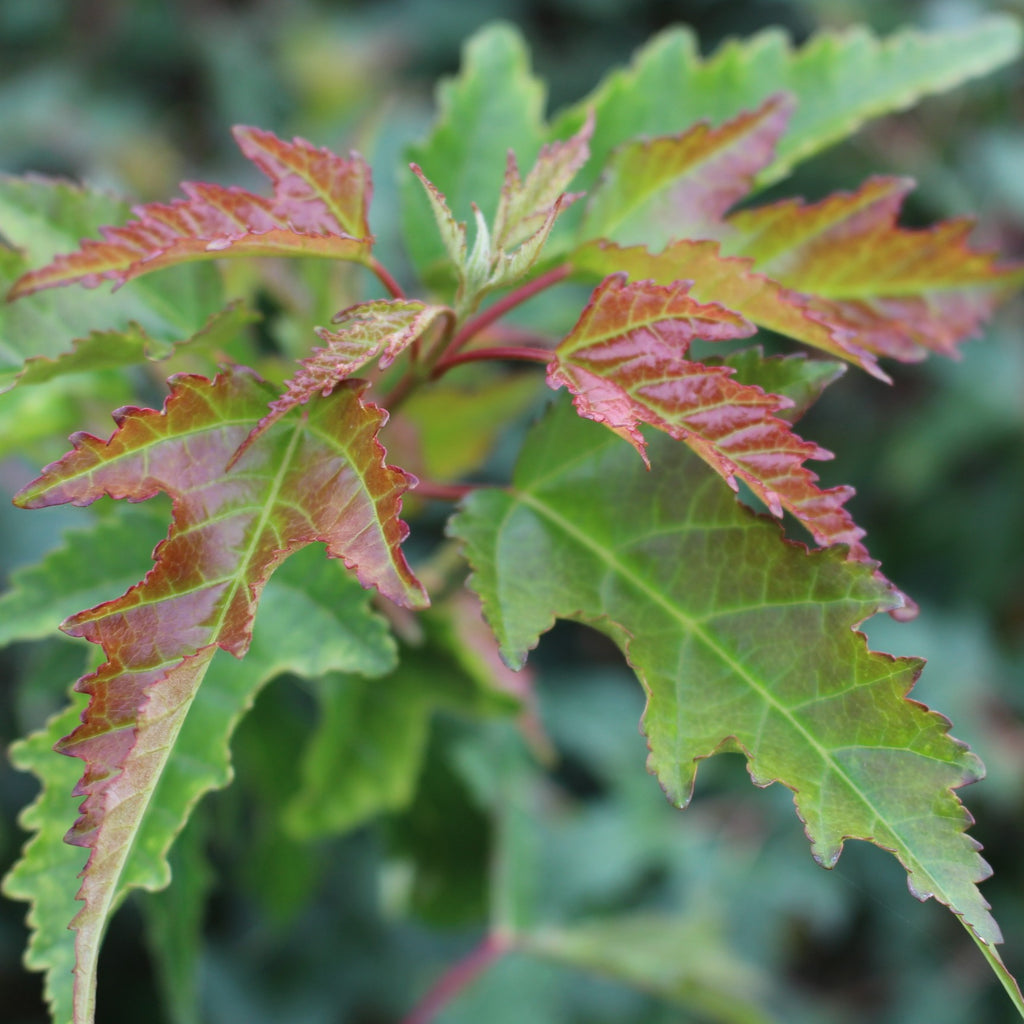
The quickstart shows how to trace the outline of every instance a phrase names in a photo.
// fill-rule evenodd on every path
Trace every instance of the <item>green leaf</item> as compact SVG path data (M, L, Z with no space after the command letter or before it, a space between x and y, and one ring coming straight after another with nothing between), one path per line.
M506 166L506 154L510 148L522 165L532 165L544 141L543 110L545 91L543 85L530 74L528 53L520 33L509 25L497 24L482 30L466 43L459 77L442 82L437 90L438 118L429 139L408 150L408 158L418 164L425 176L443 193L455 219L469 219L475 202L488 223L495 215ZM444 279L445 247L438 235L431 206L422 189L411 175L403 175L401 196L404 233L415 268L423 280L434 286Z
M203 816L194 814L170 853L169 862L174 881L170 888L152 894L138 902L144 922L147 946L152 959L166 1014L171 1024L202 1024L199 1000L199 970L203 952L203 927L207 896L215 879L204 848L206 830Z
M8 390L17 386L42 384L62 375L131 366L148 361L158 361L168 358L184 345L203 350L217 349L232 341L243 327L259 318L238 301L211 316L196 333L171 346L157 344L134 324L123 331L94 331L71 342L70 346L51 357L42 355L28 355L20 369L12 375L0 373L0 390ZM26 334L15 334L26 341L30 336ZM56 340L60 335L50 334L49 338Z
M419 620L426 633L421 643L403 648L398 664L389 675L371 680L334 673L315 680L321 707L319 723L302 763L303 785L286 810L285 823L292 834L303 839L346 831L379 814L403 810L414 796L427 744L431 720L436 710L508 712L518 707L517 701L506 699L496 687L496 671L475 657L455 630L461 613L460 604L427 612Z
M765 357L760 347L756 346L731 354L723 359L716 357L705 358L706 365L726 365L734 368L738 380L761 387L766 393L784 396L792 402L792 406L778 410L775 415L790 422L797 421L818 398L827 386L839 379L846 372L846 364L830 360L808 359L801 353L783 356Z
M721 750L741 750L757 785L782 781L791 790L818 863L833 866L847 838L863 838L895 853L907 872L911 891L920 898L934 896L958 914L1008 988L1011 983L992 944L1002 936L976 886L990 871L965 831L971 820L953 792L983 773L979 760L948 734L949 722L906 697L922 666L919 660L872 653L853 627L877 612L893 607L893 595L866 566L845 561L840 548L814 552L781 542L777 529L744 510L685 447L660 440L650 473L618 439L578 418L564 402L534 433L522 453L513 488L472 494L451 530L464 541L487 616L510 663L519 665L557 616L590 623L621 646L649 698L642 724L650 749L648 764L674 804L688 803L699 761Z
M588 96L564 112L552 125L552 135L562 139L577 129L592 108L597 116L590 166L584 171L578 186L591 188L615 147L639 135L656 136L682 132L703 118L717 124L760 105L769 96L785 91L797 99L796 112L772 162L758 176L762 187L782 178L800 161L855 132L866 120L910 106L924 96L944 91L1013 60L1019 52L1021 34L1018 21L997 15L969 26L929 34L910 29L880 41L864 28L821 33L796 50L784 32L772 28L744 40L729 40L707 59L700 56L696 36L687 28L672 28L655 37L637 55L631 68L613 72Z
M0 598L0 647L18 641L38 639L52 635L61 621L84 607L90 607L122 594L141 577L151 565L150 551L167 529L148 508L127 510L84 529L69 530L62 546L48 553L42 561L16 570L11 576L10 587ZM89 558L82 558L83 551L89 551Z
M10 759L16 769L34 773L43 786L39 796L19 815L19 825L34 834L25 846L20 859L2 881L2 891L7 897L32 903L26 920L31 933L24 960L28 969L44 972L44 992L53 1024L71 1024L73 1013L73 974L75 963L74 938L67 925L80 906L74 895L74 881L86 865L86 852L62 840L76 813L74 787L80 773L76 760L55 754L53 745L77 724L85 702L75 695L70 705L39 730L11 746Z

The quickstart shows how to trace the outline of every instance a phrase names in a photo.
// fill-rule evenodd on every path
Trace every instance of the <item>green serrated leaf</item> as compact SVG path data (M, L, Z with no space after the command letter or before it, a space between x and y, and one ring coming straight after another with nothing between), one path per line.
M12 574L10 587L0 598L0 647L16 641L32 640L52 635L63 619L80 610L117 597L141 578L151 565L151 550L166 532L166 521L160 522L155 511L145 506L123 512L84 529L69 531L62 546L52 551L39 563L21 568Z
M864 28L820 34L796 50L784 32L773 28L744 40L729 40L708 58L701 58L695 34L687 28L673 28L658 35L639 52L630 68L613 72L588 96L564 112L552 125L552 137L564 138L576 130L592 107L597 113L597 126L591 146L593 158L578 184L590 189L615 147L638 135L658 136L679 132L705 118L716 124L756 107L771 95L786 91L797 99L797 109L772 161L757 177L761 187L783 178L795 164L847 136L872 117L908 107L926 95L944 91L1005 64L1018 55L1021 35L1019 23L1008 17L990 17L970 27L930 33L908 30L881 41Z
M438 90L438 119L429 138L408 150L408 158L416 162L430 181L442 192L456 221L470 218L474 201L489 222L494 217L505 172L507 151L512 148L521 165L531 165L544 140L543 111L545 92L543 85L530 74L528 52L519 31L508 25L496 23L471 38L464 48L462 68L458 77L441 83ZM420 184L411 175L403 174L401 183L404 233L414 265L424 281L436 285L442 279L446 253L435 223L435 216Z
M32 903L26 920L32 934L23 960L29 969L44 972L44 991L53 1024L71 1024L73 1013L73 971L75 964L74 934L67 925L80 906L74 896L75 880L86 863L86 852L62 841L77 812L73 789L80 773L75 760L55 753L53 747L58 740L77 725L85 701L74 695L71 704L47 723L45 727L13 745L10 752L11 763L20 770L35 774L43 786L38 798L21 813L18 824L35 835L26 843L20 859L2 881L2 891L7 897Z
M285 812L285 824L294 836L304 839L346 831L379 814L404 809L413 797L427 744L431 718L440 708L458 711L513 710L518 705L497 693L493 674L460 641L450 620L457 609L435 610L420 617L425 634L422 644L404 648L398 665L389 675L371 680L331 673L315 681L322 712L302 765L303 785Z
M953 791L981 775L980 761L948 734L949 722L906 698L922 663L870 652L854 625L892 605L892 593L864 566L844 562L841 548L814 552L781 542L776 530L737 505L726 489L680 446L661 442L652 473L642 470L626 445L579 419L565 403L539 427L524 449L512 490L474 493L452 528L466 544L486 613L510 662L518 665L558 616L590 623L621 645L649 697L642 725L650 747L649 765L672 801L683 807L690 797L698 763L719 750L741 750L758 785L781 781L792 790L816 859L826 867L835 864L846 838L863 838L894 852L907 871L911 890L920 898L934 896L958 914L1006 985L1008 976L993 946L1001 934L976 886L990 872L965 830L970 820Z
M831 360L809 359L802 354L765 357L761 348L756 346L730 354L726 358L710 357L704 360L709 365L727 365L736 370L736 380L759 386L767 393L787 397L794 405L778 410L775 415L790 422L796 422L819 397L826 388L840 378L846 372L846 364Z
M228 344L248 324L258 316L238 301L220 311L213 313L202 327L192 335L170 345L155 342L135 325L121 331L95 331L73 341L62 351L52 357L35 354L28 356L20 370L8 382L5 375L0 374L0 388L42 384L62 375L131 366L148 361L158 361L168 358L186 344L193 350L209 351Z

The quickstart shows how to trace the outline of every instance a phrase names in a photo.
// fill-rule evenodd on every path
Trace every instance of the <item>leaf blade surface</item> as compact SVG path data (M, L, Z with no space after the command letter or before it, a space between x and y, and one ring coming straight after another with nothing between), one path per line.
M386 464L376 435L384 414L360 401L361 384L350 381L288 430L264 434L229 471L225 467L265 407L266 391L251 374L230 373L211 381L194 377L175 377L164 411L127 409L118 411L118 428L108 442L78 434L72 451L21 492L18 502L27 508L61 503L88 504L103 494L140 501L162 490L174 497L173 529L156 551L154 569L122 597L71 617L62 628L102 645L109 660L77 686L91 698L81 725L62 742L60 750L85 761L85 772L76 792L86 798L68 840L92 850L79 895L84 904L76 919L76 1023L90 1021L94 1012L96 959L104 926L116 903L151 800L217 648L240 657L248 649L258 596L271 573L293 551L317 541L326 542L328 554L345 562L365 586L375 586L399 603L417 607L425 596L398 549L406 530L398 515L408 477Z
M953 790L980 777L980 761L948 735L949 722L905 697L922 663L870 652L854 625L893 604L893 593L864 566L844 561L837 550L811 552L782 542L773 528L737 506L685 448L663 443L649 474L627 450L561 406L535 433L524 452L510 492L480 491L468 499L452 530L466 544L477 590L509 663L519 664L557 617L590 623L621 646L648 695L642 726L650 748L649 766L674 804L688 803L699 761L722 749L742 750L757 785L781 781L791 789L817 861L833 866L847 838L864 838L896 853L918 898L934 895L959 915L991 960L1001 935L975 885L990 873L965 830L970 821Z
M108 279L120 285L150 271L193 261L243 255L316 256L365 262L374 241L367 227L366 210L373 190L368 166L357 154L345 159L296 137L290 144L258 128L237 127L234 134L241 149L272 180L274 195L269 199L239 187L187 182L182 185L186 198L132 208L136 219L121 227L101 227L102 241L85 238L77 251L57 256L46 266L27 272L15 282L9 294L13 298L74 282L93 288Z

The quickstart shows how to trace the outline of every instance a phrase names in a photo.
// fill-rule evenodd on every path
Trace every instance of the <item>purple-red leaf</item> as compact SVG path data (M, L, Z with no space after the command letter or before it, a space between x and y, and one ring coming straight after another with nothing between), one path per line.
M722 233L722 219L730 208L749 193L757 173L772 161L776 144L785 129L794 106L790 97L779 95L715 128L702 121L681 134L631 140L613 153L590 199L580 233L581 239L606 238L622 244L643 243L656 250L677 239L718 238Z
M754 259L756 270L805 295L808 307L815 316L855 339L857 345L874 353L904 361L923 359L930 351L955 356L958 343L975 334L999 302L1024 279L1021 267L1000 266L995 255L971 249L966 241L973 225L966 219L949 220L919 231L899 227L896 223L904 197L913 186L907 179L876 177L851 193L838 193L812 205L793 199L758 209L738 212L729 219L731 249Z
M740 315L721 306L696 302L688 293L686 281L664 287L648 282L628 282L624 273L610 276L597 287L575 327L557 348L547 373L551 387L567 386L581 415L602 423L632 443L646 460L645 443L638 425L647 423L686 443L734 487L739 478L779 517L785 507L802 522L820 545L849 544L851 558L867 560L867 551L860 542L863 533L842 505L853 492L846 486L823 491L816 486L817 477L802 464L809 458L829 458L830 454L794 435L789 424L774 414L792 404L788 400L734 380L730 366L706 366L686 358L693 339L720 340L749 336L755 328Z
M262 435L230 469L228 463L266 407L267 389L252 374L238 371L208 379L192 376L175 377L163 411L129 408L116 413L117 429L107 442L85 433L74 436L74 448L17 496L19 506L33 508L65 503L85 506L103 495L140 502L162 491L174 499L170 534L155 550L152 571L121 597L70 617L64 631L102 645L108 661L77 685L91 697L80 726L63 741L59 749L86 762L77 793L86 799L68 841L91 849L79 897L85 903L72 925L76 930L76 1020L91 1020L96 957L133 839L211 657L218 647L240 658L248 648L257 601L269 576L291 553L313 542L325 542L329 556L342 559L363 584L408 607L423 605L427 597L399 551L407 530L399 515L408 475L386 464L377 433L387 414L361 401L362 382L347 381L293 423Z
M12 299L45 288L76 282L91 288L108 279L120 284L154 270L189 261L239 255L318 256L357 261L367 260L373 241L367 222L367 208L373 191L369 167L357 153L345 159L296 137L290 144L264 130L237 126L234 136L243 152L273 182L273 197L267 198L240 188L201 183L183 183L186 198L134 207L135 220L122 227L101 228L103 241L85 239L78 251L56 257L50 264L22 276L9 292Z

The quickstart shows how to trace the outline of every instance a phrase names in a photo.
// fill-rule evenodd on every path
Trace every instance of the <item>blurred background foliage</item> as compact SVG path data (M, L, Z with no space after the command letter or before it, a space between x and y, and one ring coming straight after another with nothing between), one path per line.
M931 1024L1011 1021L1013 1012L959 925L942 907L915 904L892 857L852 842L832 874L814 866L786 791L753 789L737 757L723 755L703 767L693 808L675 813L643 770L639 689L608 644L579 627L559 627L536 657L543 721L559 756L546 768L504 749L501 731L439 717L413 809L338 838L301 845L280 829L279 813L296 784L299 753L314 724L314 699L299 681L280 680L266 690L234 741L237 782L206 801L175 852L176 887L168 894L132 900L115 921L101 964L101 1024L158 1019L149 1007L162 1004L167 1024L381 1023L399 1020L443 970L476 943L495 893L512 916L538 925L534 947L503 959L442 1014L443 1024L700 1021ZM230 124L247 123L368 155L377 171L373 221L385 262L396 259L396 181L402 146L428 129L436 76L455 71L462 40L485 21L505 17L524 30L555 109L583 93L654 31L674 21L690 23L710 50L723 38L778 24L800 41L817 28L866 23L878 32L970 22L997 8L1024 16L1024 3L977 0L352 0L5 0L0 5L0 170L68 175L148 201L173 196L182 178L256 184L229 137ZM868 623L873 647L930 659L915 695L944 712L988 764L989 779L965 794L996 877L984 888L1007 935L1009 967L1024 976L1024 308L1018 300L957 361L893 367L893 389L855 372L833 387L801 429L838 455L820 469L825 483L857 486L853 510L888 575L920 602L923 614L912 624ZM1020 65L873 126L813 162L774 191L816 198L875 173L907 174L920 182L907 214L914 224L973 212L979 219L976 240L1024 256L1024 69ZM65 378L60 403L44 403L31 387L6 396L0 415L0 486L9 494L65 448L71 429L108 430L110 409L132 397L122 377ZM0 742L39 726L83 667L83 649L55 639L0 653ZM24 905L0 902L0 1013L9 1024L44 1022L38 978L21 969ZM0 581L56 544L64 527L83 522L79 511L18 512L0 505ZM14 816L33 796L33 781L0 765L0 873L8 868L24 839ZM571 927L598 914L641 913L627 943ZM740 1001L726 1008L703 996L697 980L718 972ZM615 979L643 961L641 989ZM198 953L188 939L192 927L204 930ZM742 1008L741 996L764 1008L761 1016Z

